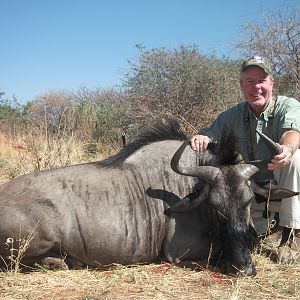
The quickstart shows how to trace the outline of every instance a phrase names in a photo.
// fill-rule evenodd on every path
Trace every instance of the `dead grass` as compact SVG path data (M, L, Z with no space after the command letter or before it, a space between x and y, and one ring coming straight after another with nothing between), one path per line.
M19 273L0 273L0 299L80 299L85 300L108 299L234 299L300 299L300 274L299 266L287 266L274 263L264 256L258 254L254 256L257 267L257 277L242 277L236 278L224 275L211 270L208 270L194 264L194 268L184 268L166 263L127 267L123 266L116 266L107 271L81 270L53 271L37 271L25 274Z
M54 169L74 164L84 163L97 160L101 160L116 153L121 148L117 143L110 145L110 147L100 144L91 144L81 141L80 138L74 135L63 138L54 137L46 141L44 134L36 134L33 132L29 132L28 134L16 139L14 142L0 133L0 183L6 181L11 178L35 171L41 171Z

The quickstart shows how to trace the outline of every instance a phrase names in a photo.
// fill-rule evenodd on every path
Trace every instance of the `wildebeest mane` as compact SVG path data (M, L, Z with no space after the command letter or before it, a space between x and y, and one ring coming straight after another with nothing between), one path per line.
M213 154L217 156L217 160L219 165L235 165L240 163L243 161L238 147L236 135L235 137L234 133L230 130L231 129L225 128L222 132L220 140L217 142L212 150Z
M188 138L179 122L174 118L170 118L155 122L152 126L148 127L139 134L134 140L123 147L119 153L98 163L102 167L110 168L120 166L125 160L139 149L144 146L152 143L167 140L178 140L183 141Z
M115 155L97 163L100 167L110 168L117 167L123 164L126 159L142 147L152 143L167 140L175 140L184 141L188 139L188 137L183 128L176 118L168 118L167 119L155 122L152 126L146 128L131 142L126 145ZM218 142L213 142L208 145L208 149L216 159L213 161L217 161L218 165L233 165L241 162L241 158L237 147L236 138L230 130L224 129L220 139Z

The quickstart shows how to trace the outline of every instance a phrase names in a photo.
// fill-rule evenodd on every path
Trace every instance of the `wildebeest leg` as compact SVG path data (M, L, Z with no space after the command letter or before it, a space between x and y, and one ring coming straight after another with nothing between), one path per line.
M43 265L51 269L68 269L68 266L64 260L60 258L52 257L45 257L42 261Z
M40 267L44 268L43 267L51 269L60 269L64 270L68 269L68 265L65 260L64 258L57 254L48 253L48 254L42 256L36 257L28 257L22 258L20 261L18 258L12 259L6 258L5 260L2 256L1 258L0 265L0 271L18 270L26 272Z
M49 252L42 256L29 258L26 258L21 262L25 265L32 266L36 266L40 265L47 268L54 269L62 269L60 270L69 269L81 269L87 265L85 264L73 257L71 257L66 254L59 253L55 252Z
M68 265L66 262L64 257L57 253L45 253L47 254L37 257L25 257L21 262L22 266L29 269L34 268L43 267L51 269L59 269L64 270L69 269Z

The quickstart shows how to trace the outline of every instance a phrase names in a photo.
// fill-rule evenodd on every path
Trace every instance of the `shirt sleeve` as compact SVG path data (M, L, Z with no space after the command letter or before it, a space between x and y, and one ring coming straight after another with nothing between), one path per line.
M300 132L300 104L296 99L284 97L282 101L283 105L279 108L278 113L280 117L279 118L279 122L278 126L279 136L278 138L280 139L283 133L289 130L295 130L299 132Z
M221 136L224 132L224 130L226 130L230 131L231 125L231 114L232 116L231 110L227 110L229 111L222 112L216 119L212 124L213 125L209 128L205 128L201 130L200 129L200 134L206 135L216 142L220 140Z

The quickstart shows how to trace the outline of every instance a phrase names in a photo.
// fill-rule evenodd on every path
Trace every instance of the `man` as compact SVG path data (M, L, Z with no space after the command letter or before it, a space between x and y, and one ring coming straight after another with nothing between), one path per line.
M300 191L300 103L295 99L282 96L274 97L273 90L274 81L270 64L267 60L259 56L255 56L243 62L240 75L240 86L244 96L245 101L240 103L219 115L210 128L203 129L200 134L193 136L190 142L192 149L200 153L206 150L208 143L213 139L217 141L224 130L228 128L233 131L237 138L240 151L244 161L264 159L270 159L267 173L259 172L255 178L257 182L270 181L273 176L280 187L289 189L295 191ZM282 236L278 251L279 255L279 260L283 262L300 262L300 195L282 200L279 215L279 224L282 228ZM262 132L267 135L280 145L282 153L273 157L255 130Z

